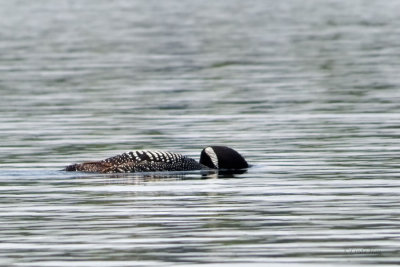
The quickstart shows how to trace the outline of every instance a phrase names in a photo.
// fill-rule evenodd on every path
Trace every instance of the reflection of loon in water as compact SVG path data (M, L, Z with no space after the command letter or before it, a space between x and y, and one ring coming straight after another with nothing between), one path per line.
M66 171L81 171L86 172L109 173L144 172L173 171L208 170L212 169L231 170L239 170L248 168L248 164L244 158L235 150L224 146L209 146L202 150L199 163L194 159L175 153L160 151L137 151L127 152L104 160L70 165L65 168Z

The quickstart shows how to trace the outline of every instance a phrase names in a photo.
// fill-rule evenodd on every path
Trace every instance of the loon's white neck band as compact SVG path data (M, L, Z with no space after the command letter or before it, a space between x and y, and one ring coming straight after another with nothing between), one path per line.
M218 159L218 158L215 152L212 147L207 147L205 150L205 152L210 158L212 162L217 169L219 168Z

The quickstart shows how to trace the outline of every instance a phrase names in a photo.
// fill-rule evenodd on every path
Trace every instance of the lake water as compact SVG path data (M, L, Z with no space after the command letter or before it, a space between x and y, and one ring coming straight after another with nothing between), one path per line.
M400 264L400 142L400 1L210 1L54 1L0 0L0 266L153 266L205 264L211 266L253 265L334 266L369 264ZM154 149L178 152L198 159L201 149L207 145L228 145L242 153L253 166L245 174L203 176L198 172L106 175L60 172L65 165L88 160L98 160L134 149Z

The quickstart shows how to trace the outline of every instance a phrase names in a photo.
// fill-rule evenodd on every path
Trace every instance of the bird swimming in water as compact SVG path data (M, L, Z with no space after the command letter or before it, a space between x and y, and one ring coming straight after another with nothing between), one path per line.
M186 156L176 153L161 151L152 151L140 150L128 152L99 161L87 162L67 166L64 171L76 171L100 173L116 173L139 172L181 171L202 170L218 169L219 170L239 170L248 168L249 166L245 159L239 153L233 149L225 146L208 146L202 150L200 157L200 162Z

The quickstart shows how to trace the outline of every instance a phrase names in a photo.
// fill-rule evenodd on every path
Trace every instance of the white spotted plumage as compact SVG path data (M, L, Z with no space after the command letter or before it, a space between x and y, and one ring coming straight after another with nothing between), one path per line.
M152 171L159 171L168 170L172 171L187 170L196 170L200 169L204 167L193 159L183 156L183 155L170 152L158 151L148 151L138 150L128 152L106 159L103 162L110 164L108 168L105 172L129 172Z

